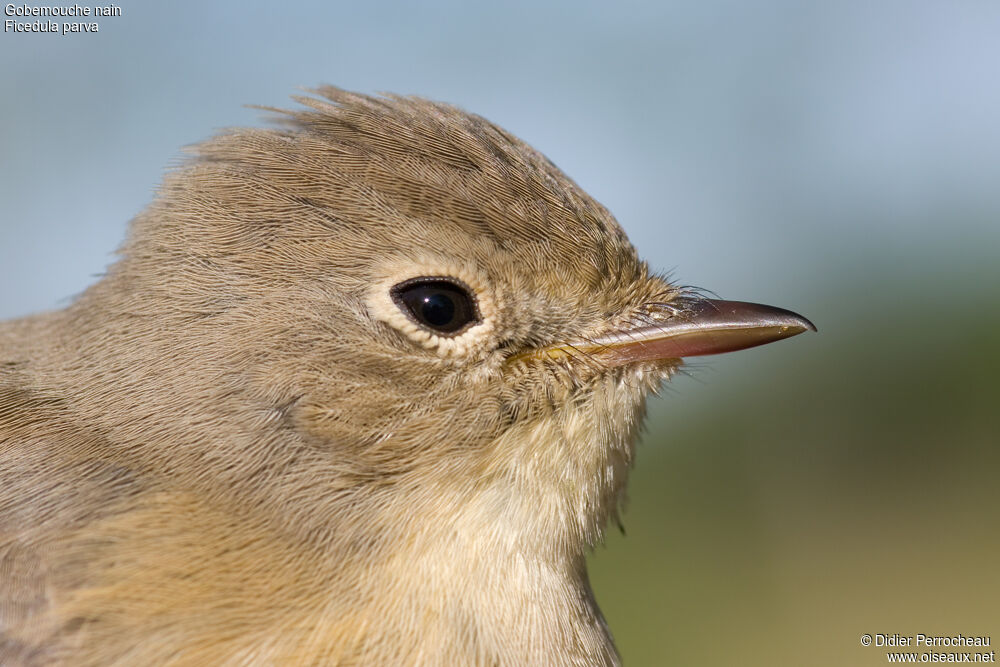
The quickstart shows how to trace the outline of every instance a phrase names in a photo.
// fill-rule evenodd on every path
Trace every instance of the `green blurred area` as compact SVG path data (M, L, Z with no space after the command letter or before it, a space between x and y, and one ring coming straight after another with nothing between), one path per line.
M715 360L691 372L697 383L681 376L651 406L650 427L641 444L624 517L626 537L614 531L591 558L592 583L627 665L887 665L886 649L860 646L861 634L992 635L1000 643L1000 493L996 481L1000 463L1000 263L959 264L937 277L883 266L885 273L829 281L803 313L816 321L819 333Z

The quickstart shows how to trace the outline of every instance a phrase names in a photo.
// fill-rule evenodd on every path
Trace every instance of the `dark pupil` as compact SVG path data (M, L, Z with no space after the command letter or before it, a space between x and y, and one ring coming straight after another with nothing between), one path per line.
M423 297L423 305L421 311L424 320L431 325L438 327L445 327L453 321L456 309L455 304L451 297L446 294L441 292L429 294Z
M472 298L464 287L445 280L421 279L400 284L393 288L392 296L399 305L409 312L410 316L419 323L440 333L454 333L464 328L470 323L478 319Z

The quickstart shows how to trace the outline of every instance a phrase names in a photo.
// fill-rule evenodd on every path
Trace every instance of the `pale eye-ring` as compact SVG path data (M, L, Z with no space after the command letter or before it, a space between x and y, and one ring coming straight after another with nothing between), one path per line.
M390 293L394 302L412 321L439 335L454 336L481 321L475 297L470 288L460 281L447 277L434 276L409 279L392 287Z

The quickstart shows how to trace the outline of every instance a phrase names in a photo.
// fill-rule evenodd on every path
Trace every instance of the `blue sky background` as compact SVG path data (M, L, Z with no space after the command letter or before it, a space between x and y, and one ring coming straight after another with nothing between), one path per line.
M0 226L0 318L53 307L85 287L109 262L130 218L146 204L165 167L179 158L181 148L229 125L263 124L263 115L243 104L288 105L296 87L330 83L357 90L414 93L452 102L486 116L536 145L615 213L641 251L657 267L728 297L777 300L806 310L816 287L867 272L919 270L947 281L950 265L996 259L1000 205L1000 85L1000 6L992 2L711 2L676 3L396 3L124 2L121 17L101 19L99 33L68 36L6 33L0 36L0 181L4 203Z

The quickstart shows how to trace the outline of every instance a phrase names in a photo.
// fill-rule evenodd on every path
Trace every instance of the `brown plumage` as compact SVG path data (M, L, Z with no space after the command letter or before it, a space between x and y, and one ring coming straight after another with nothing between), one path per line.
M621 498L646 395L676 368L683 353L650 352L677 321L700 322L695 300L649 272L613 218L540 154L483 118L416 98L374 98L323 87L276 130L232 130L197 147L195 157L168 174L154 202L134 220L119 261L67 309L0 324L0 665L298 665L615 664L618 659L587 582L584 558ZM414 278L447 280L453 303L470 295L472 321L457 333L442 333L402 301Z

